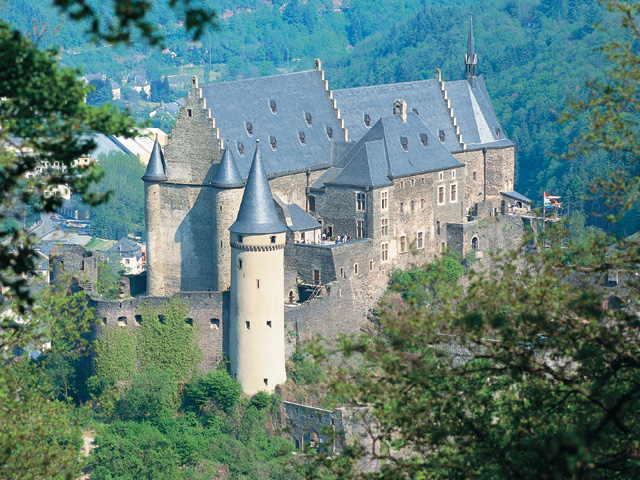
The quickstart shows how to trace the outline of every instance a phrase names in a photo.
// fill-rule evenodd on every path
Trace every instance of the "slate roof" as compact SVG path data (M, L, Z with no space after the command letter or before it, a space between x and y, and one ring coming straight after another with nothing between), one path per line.
M529 199L523 195L515 191L508 191L506 192L500 192L502 196L518 201L519 201L530 204L533 202Z
M133 255L141 251L141 247L137 244L131 241L127 238L123 237L116 243L110 247L107 251L109 253L117 253L122 256Z
M321 227L320 223L313 217L306 212L299 206L296 204L286 204L292 224L287 227L293 232L300 231L313 230Z
M249 153L256 138L262 140L261 153L267 175L276 176L288 172L327 167L339 153L333 153L336 144L344 144L344 137L319 70L306 71L202 86L202 93L220 131L220 135L229 139L241 176L246 179L251 164ZM307 123L306 114L311 114L311 127ZM272 149L271 142L274 138L276 143L276 150ZM326 134L329 128L332 132L333 140ZM304 134L304 146L300 137Z
M409 112L405 123L399 115L386 116L377 121L365 135L336 166L343 170L332 179L326 179L324 183L330 185L379 187L392 184L392 179L429 172L457 168L464 166L447 149L437 136L425 125L420 116Z
M263 164L258 142L256 145L255 153L246 183L245 189L236 221L230 226L229 231L242 234L257 234L280 233L284 232L288 229L281 223L277 215L274 201Z
M499 124L492 106L483 78L479 76L468 80L463 80L446 83L446 88L459 126L463 141L469 150L485 148L501 148L513 146L512 142L506 138Z
M158 142L157 137L156 139L150 157L146 172L142 178L145 181L154 181L158 182L167 180L165 172L165 162L161 147Z
M428 80L336 90L334 94L351 138L356 139L361 138L370 128L365 125L365 115L369 116L372 127L379 119L392 113L394 99L404 99L407 103L408 113L416 110L421 119L430 130L438 135L443 131L445 135L445 145L450 152L454 153L462 151L454 129L437 80ZM513 143L505 138L496 118L482 77L474 77L474 79L445 82L445 87L461 132L463 141L469 149L488 147L512 147ZM496 128L500 129L501 137L496 136Z
M229 147L229 141L227 140L221 161L218 170L214 179L211 183L213 186L221 188L235 188L244 186L243 180L239 173L233 153Z

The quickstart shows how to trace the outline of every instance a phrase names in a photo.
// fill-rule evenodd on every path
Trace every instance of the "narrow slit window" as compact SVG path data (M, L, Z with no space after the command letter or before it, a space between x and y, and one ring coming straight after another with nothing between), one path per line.
M260 279L256 279L256 283L257 289L260 289Z
M266 324L268 328L272 328L272 321L267 321Z
M187 115L188 117L192 117L192 109L188 108L187 111Z
M264 385L267 386L268 384L268 380L266 377L264 380Z
M250 330L250 321L245 321L245 328L248 330Z

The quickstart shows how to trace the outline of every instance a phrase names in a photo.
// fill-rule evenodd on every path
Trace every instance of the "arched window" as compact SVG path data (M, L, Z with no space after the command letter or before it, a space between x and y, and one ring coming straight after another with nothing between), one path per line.
M478 243L478 237L473 237L472 240L471 246L474 251L477 251L479 246Z

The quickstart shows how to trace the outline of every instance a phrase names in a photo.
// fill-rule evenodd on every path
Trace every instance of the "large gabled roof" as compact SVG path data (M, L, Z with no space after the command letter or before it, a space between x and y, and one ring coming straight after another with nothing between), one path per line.
M202 86L202 94L221 134L230 141L240 174L243 178L247 178L251 163L251 148L256 139L261 140L261 154L267 176L276 176L287 172L326 167L333 163L334 149L344 143L344 136L320 71L311 70L301 72ZM274 139L276 149L271 148Z
M330 185L379 187L392 184L393 179L429 172L461 167L463 166L447 149L441 141L424 123L419 116L409 112L404 123L400 115L391 115L379 119L357 144L335 166L343 170L334 177L325 179L325 184Z
M370 119L369 125L373 126L380 118L391 114L394 100L401 99L406 101L409 112L417 113L426 126L438 136L442 130L445 138L444 146L452 153L461 152L462 148L459 142L438 81L433 79L419 81L335 90L334 94L351 137L359 140L371 127L366 126L366 116ZM463 141L468 149L513 146L512 142L505 138L494 112L482 77L475 77L471 80L458 80L444 83ZM496 127L501 132L499 137L496 132Z

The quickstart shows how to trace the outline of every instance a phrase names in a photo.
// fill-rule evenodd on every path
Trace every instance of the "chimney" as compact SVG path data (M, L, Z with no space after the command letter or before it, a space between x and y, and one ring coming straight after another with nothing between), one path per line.
M399 115L401 118L403 123L406 123L407 119L407 104L405 100L401 99L396 99L393 103L393 114L395 115Z

